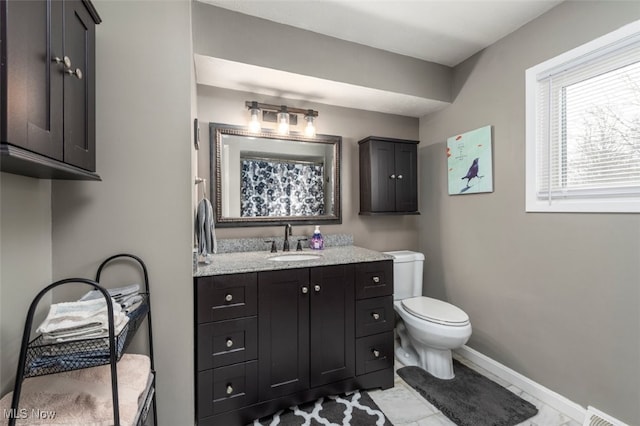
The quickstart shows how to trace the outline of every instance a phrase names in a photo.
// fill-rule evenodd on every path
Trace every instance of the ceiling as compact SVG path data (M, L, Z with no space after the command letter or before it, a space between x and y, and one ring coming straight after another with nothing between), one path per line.
M557 5L561 0L402 0L201 0L230 10L353 42L449 66L454 66Z
M372 47L449 66L456 65L559 4L561 0L309 0L199 0L226 9ZM269 96L354 108L413 117L421 117L445 107L448 103L430 99L275 70L196 54L195 61L197 83Z

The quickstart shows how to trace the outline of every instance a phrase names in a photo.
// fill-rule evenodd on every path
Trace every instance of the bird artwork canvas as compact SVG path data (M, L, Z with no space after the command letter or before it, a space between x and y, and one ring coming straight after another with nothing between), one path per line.
M493 192L492 149L492 130L490 125L448 138L447 143L448 178L448 191L449 195Z

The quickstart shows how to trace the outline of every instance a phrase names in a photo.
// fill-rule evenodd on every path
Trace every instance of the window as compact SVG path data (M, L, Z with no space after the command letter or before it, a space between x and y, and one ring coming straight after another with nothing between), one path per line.
M526 211L581 212L640 212L640 20L616 31L527 70L526 77Z

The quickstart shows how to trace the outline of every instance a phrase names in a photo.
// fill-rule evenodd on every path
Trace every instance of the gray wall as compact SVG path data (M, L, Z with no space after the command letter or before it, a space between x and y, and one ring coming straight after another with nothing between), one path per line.
M524 135L524 77L525 69L617 28L640 17L640 2L566 2L456 67L454 71L454 103L442 111L422 118L420 125L420 167L423 173L421 190L420 249L426 253L425 294L449 300L470 314L474 332L468 345L583 406L592 405L630 424L640 423L640 216L633 214L537 214L524 212ZM445 148L447 138L485 125L493 125L495 192L491 194L448 196Z
M209 135L207 122L216 122L246 126L248 122L248 114L244 102L249 99L267 103L282 104L306 109L310 108L319 111L317 126L318 134L342 135L342 197L343 223L339 225L321 225L322 233L353 233L356 245L378 250L418 249L418 236L415 231L418 222L416 216L359 216L359 188L358 141L371 135L410 139L418 139L418 119L319 104L270 98L249 93L198 85L198 113L201 124L201 148L199 152L199 176L205 177L209 176ZM281 227L262 227L246 228L220 228L216 232L218 238L239 238L249 236L283 236ZM294 226L294 233L308 235L313 234L314 226Z
M203 55L335 81L447 102L451 101L451 71L450 67L405 56L346 41L220 8L196 1L193 6L194 52Z
M36 179L4 173L0 173L0 395L12 390L18 359L23 329L28 308L33 298L42 288L51 283L52 275L51 208L51 181ZM47 295L39 306L46 310L50 299Z
M132 1L120 2L104 0L94 3L104 22L97 28L97 104L97 170L103 182L53 182L53 278L73 276L93 276L100 261L109 255L124 251L137 254L146 262L150 274L157 377L157 396L160 425L189 424L194 417L193 360L193 297L191 273L192 213L191 149L192 143L191 56L190 1ZM118 271L109 274L115 282L118 275L126 284L138 276Z

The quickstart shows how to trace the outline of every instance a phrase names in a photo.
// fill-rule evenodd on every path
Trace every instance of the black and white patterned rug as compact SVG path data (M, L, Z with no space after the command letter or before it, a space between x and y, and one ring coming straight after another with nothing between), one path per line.
M280 411L271 416L254 421L251 426L316 426L320 425L327 426L393 426L379 408L365 391L356 391L352 393L321 398L313 402L291 407Z

